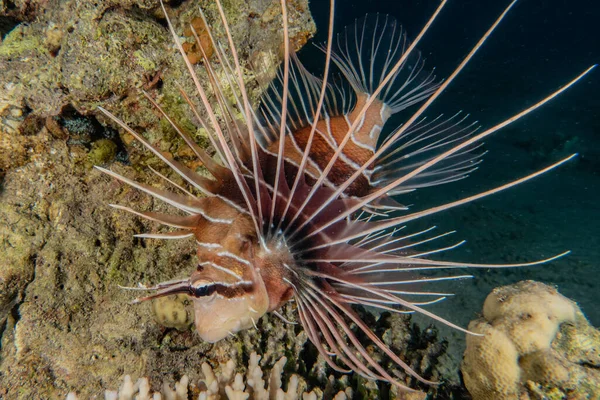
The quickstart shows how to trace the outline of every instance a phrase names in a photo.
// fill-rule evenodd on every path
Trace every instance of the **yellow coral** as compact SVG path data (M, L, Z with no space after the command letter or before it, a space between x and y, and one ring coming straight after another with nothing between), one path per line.
M533 281L524 281L512 286L497 288L487 297L483 309L483 315L485 319L497 327L501 326L504 331L510 336L520 354L526 354L536 350L544 349L549 347L558 330L560 324L567 321L575 321L576 306L574 302L559 294L555 288Z
M496 329L484 320L477 320L470 323L468 329L484 336L477 336L471 335L467 336L467 346L462 368L465 384L472 396L476 399L484 399L501 398L505 399L516 398L517 394L517 387L520 377L520 370L518 364L518 353L511 339L501 330Z
M556 358L551 350L546 350L542 351L537 351L522 357L519 361L520 366L523 372L523 380L550 382L562 383L568 381L569 377L569 368L567 364L561 360Z
M575 303L558 293L555 288L533 281L524 281L516 284L495 289L486 299L483 309L483 317L470 323L469 330L482 336L468 335L467 344L461 369L463 374L465 385L475 400L484 399L530 399L529 393L535 388L535 397L545 390L566 394L577 391L585 396L593 386L600 387L600 374L567 357L574 352L571 345L567 350L558 344L566 341L560 339L574 330L591 338L589 332L596 332L589 324ZM575 347L586 340L571 342ZM558 334L560 329L566 334ZM577 384L585 381L590 384Z
M163 326L175 328L183 331L188 329L194 321L193 313L186 306L189 301L185 295L177 295L173 296L169 296L156 299L152 301L152 309L155 315L157 322Z

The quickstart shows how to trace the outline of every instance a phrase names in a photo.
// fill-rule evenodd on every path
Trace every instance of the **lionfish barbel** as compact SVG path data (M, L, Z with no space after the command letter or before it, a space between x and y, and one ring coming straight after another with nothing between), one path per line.
M382 352L417 380L430 384L389 349L352 308L355 304L392 312L419 312L461 331L471 333L422 308L445 298L448 294L418 290L414 285L468 276L415 277L420 271L472 267L512 267L541 264L566 254L524 264L491 265L434 261L425 256L450 248L418 253L413 247L445 235L427 236L428 230L405 236L398 235L405 223L492 195L538 176L570 160L574 155L516 181L452 202L418 212L390 215L407 209L393 197L420 188L462 180L477 167L483 155L481 140L526 115L569 88L592 70L592 66L562 87L521 112L484 131L462 114L428 119L423 114L468 63L516 1L510 4L448 78L440 83L426 68L416 46L447 3L443 0L412 43L393 17L376 14L363 17L333 37L334 1L330 2L328 41L321 47L325 55L324 77L318 79L307 71L290 49L286 0L281 0L284 59L273 82L266 89L256 110L250 103L236 49L220 0L215 0L228 46L219 45L203 17L217 60L234 92L235 101L226 98L214 64L204 55L204 65L216 107L187 57L162 3L171 34L186 64L208 118L204 120L185 91L181 93L205 129L221 162L217 162L177 125L148 94L144 94L170 123L212 175L212 179L200 175L158 149L108 111L100 109L157 156L204 196L199 196L159 174L180 191L163 190L133 181L104 168L96 168L180 210L185 216L136 211L125 206L113 206L177 230L137 235L149 238L196 238L198 265L189 278L162 283L147 289L156 291L137 302L175 294L185 294L193 300L196 328L202 339L213 343L252 326L267 312L276 313L287 301L295 300L298 317L309 338L332 369L342 372L354 372L369 379L386 381L404 390L411 390L389 374L360 343L351 325L368 337ZM409 107L418 107L411 117L384 137L379 136L389 117ZM340 71L343 79L328 79L332 61ZM426 239L411 240L420 235Z

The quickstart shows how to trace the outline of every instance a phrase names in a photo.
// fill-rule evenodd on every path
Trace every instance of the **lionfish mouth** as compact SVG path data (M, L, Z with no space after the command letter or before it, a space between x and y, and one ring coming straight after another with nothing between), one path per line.
M215 64L205 52L196 31L191 27L203 56L203 78L188 59L162 2L169 29L196 88L204 113L199 111L187 92L180 92L208 134L220 162L215 161L145 92L146 96L194 152L213 178L205 178L152 145L106 109L100 109L176 172L201 197L158 172L159 177L177 188L176 192L148 186L99 167L101 171L159 199L183 212L183 216L138 211L122 206L113 206L176 229L172 232L143 234L139 237L170 239L196 237L200 263L192 278L167 282L147 289L156 291L137 302L180 293L195 297L213 296L215 308L208 302L196 311L197 317L211 319L210 313L218 313L236 331L246 328L265 312L274 311L291 298L295 299L299 320L313 343L332 369L388 382L404 390L412 391L384 369L357 338L351 323L409 375L430 384L389 349L352 308L358 304L393 312L418 312L464 332L471 333L422 308L445 298L449 294L416 289L426 283L471 276L419 277L421 271L472 267L501 268L542 264L563 256L566 252L542 260L516 264L479 264L431 260L428 256L462 244L419 253L415 247L446 235L428 236L430 229L411 234L400 235L406 223L504 191L545 173L572 159L575 154L529 175L468 197L417 212L410 212L393 198L417 189L453 182L465 178L476 169L483 155L482 140L552 100L587 75L594 65L555 91L505 121L483 130L461 113L448 117L426 118L425 113L475 55L515 3L511 2L448 78L439 82L427 69L416 47L445 6L443 0L412 43L392 16L367 15L334 37L334 0L330 4L328 41L320 47L325 54L324 75L319 79L308 72L290 49L286 0L281 0L284 58L275 79L267 87L256 110L250 103L238 54L220 0L215 0L225 37L217 39L200 10L216 56ZM390 115L415 107L411 116L388 135L380 134ZM330 76L332 61L344 77L334 83ZM225 76L235 99L227 98L220 76ZM216 104L209 102L209 93L201 82L208 82ZM211 332L211 338L220 337L217 325Z

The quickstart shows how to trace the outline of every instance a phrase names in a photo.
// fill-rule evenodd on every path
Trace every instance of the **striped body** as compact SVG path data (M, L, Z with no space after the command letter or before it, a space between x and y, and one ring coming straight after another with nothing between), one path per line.
M362 123L342 151L342 155L335 163L325 182L328 187L335 188L345 181L373 155L379 134L385 122L381 115L385 105L377 100L362 119ZM350 113L346 115L334 116L318 121L316 128L316 133L309 155L310 162L306 168L307 180L313 183L322 173L332 155L338 148L356 117L355 113ZM285 137L285 160L288 165L294 167L286 171L286 176L294 177L303 155L310 135L311 126L306 126ZM370 177L373 168L371 167L362 173L360 177L343 192L348 196L362 197L371 191ZM279 145L279 139L270 145L266 151L276 158ZM361 101L355 106L355 110L359 110L364 103L367 94L360 94Z

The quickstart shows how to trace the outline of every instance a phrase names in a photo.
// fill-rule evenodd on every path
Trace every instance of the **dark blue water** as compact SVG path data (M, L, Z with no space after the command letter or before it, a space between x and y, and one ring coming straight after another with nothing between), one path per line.
M401 200L419 210L480 192L530 173L575 152L580 156L561 168L531 182L481 201L428 218L413 225L415 229L436 225L443 231L456 229L455 238L469 241L457 250L439 257L455 261L501 263L533 261L571 249L571 255L546 265L508 270L473 270L474 280L451 284L443 289L454 289L459 295L437 309L440 314L464 326L481 310L482 302L492 288L526 279L533 279L558 286L560 292L578 302L593 325L600 326L600 308L595 305L600 283L600 67L580 83L539 110L497 133L485 142L489 152L480 168L469 178L460 182L419 191ZM470 113L486 128L504 120L555 90L591 65L600 62L600 5L592 0L521 1L517 4L462 73L435 104L427 115L452 114L459 110ZM507 5L507 1L454 0L449 2L419 46L430 67L436 66L439 78L448 76ZM439 3L435 1L355 0L338 4L335 24L340 28L369 12L387 13L398 19L412 37L416 36ZM311 8L318 27L317 41L325 41L328 14L327 1L312 1ZM309 69L319 69L320 64L309 61Z

